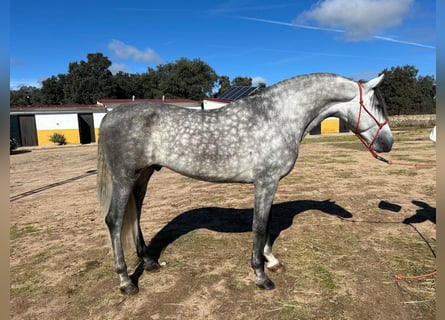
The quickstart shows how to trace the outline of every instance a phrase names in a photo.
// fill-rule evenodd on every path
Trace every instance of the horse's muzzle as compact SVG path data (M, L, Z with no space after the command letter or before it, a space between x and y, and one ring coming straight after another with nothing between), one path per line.
M379 135L379 136L374 142L372 146L375 152L381 153L382 152L387 152L391 151L393 143L393 137L390 135Z

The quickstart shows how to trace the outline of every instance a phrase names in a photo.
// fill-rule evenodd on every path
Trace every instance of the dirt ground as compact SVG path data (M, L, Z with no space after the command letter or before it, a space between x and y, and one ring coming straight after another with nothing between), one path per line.
M142 225L145 238L160 253L161 271L153 273L144 272L138 279L139 293L134 296L123 296L119 291L105 225L98 212L96 197L96 145L70 146L18 149L10 158L10 302L12 319L303 319L435 319L435 276L418 279L396 279L394 275L419 275L435 271L436 224L436 151L428 136L431 128L394 131L395 143L392 151L384 156L396 161L433 164L429 166L388 165L374 159L354 137L349 134L308 137L300 148L300 156L294 169L281 183L274 202L272 231L276 237L274 252L287 269L281 273L268 273L277 286L273 291L260 291L253 283L254 276L250 266L253 189L251 185L206 183L183 177L164 168L151 179L143 208ZM133 271L137 264L136 257L129 257L129 267Z

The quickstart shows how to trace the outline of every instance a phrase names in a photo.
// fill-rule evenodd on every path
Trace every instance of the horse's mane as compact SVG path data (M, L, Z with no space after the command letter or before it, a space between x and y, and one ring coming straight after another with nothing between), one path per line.
M309 73L311 74L298 75L288 79L280 81L273 85L267 88L261 92L265 92L269 89L273 90L272 89L277 86L284 85L288 83L294 83L298 82L302 80L313 78L317 78L330 79L339 78L347 80L354 82L358 82L351 78L340 75L333 73ZM384 99L382 94L378 87L374 89L375 93L373 101L373 107L380 108L383 112L386 119L388 116L387 110L387 106ZM357 81L361 83L366 83L368 80L361 79Z
M379 108L382 110L385 117L386 118L388 118L388 115L387 106L383 96L379 88L378 87L374 89L375 95L374 93L374 98L376 101L377 102L373 102L373 107L378 108Z
M297 84L304 81L304 80L313 78L328 79L341 78L347 80L354 81L353 79L349 78L333 73L312 73L308 74L298 75L288 79L282 80L262 90L258 93L253 95L244 97L236 101L255 99L264 95L268 95L270 91L276 90L276 88L288 86Z
M324 73L318 72L320 73L314 73L299 75L293 77L285 80L280 81L273 85L268 88L270 88L289 82L299 82L297 81L313 78L341 78L346 80L355 81L351 78L348 78L344 76L333 73Z
M305 80L314 78L325 79L330 79L339 78L351 81L355 81L355 80L333 73L312 73L308 74L298 75L288 79L282 80L268 87L267 87L258 94L266 93L269 91L276 89L277 87L286 86L292 84L296 84Z

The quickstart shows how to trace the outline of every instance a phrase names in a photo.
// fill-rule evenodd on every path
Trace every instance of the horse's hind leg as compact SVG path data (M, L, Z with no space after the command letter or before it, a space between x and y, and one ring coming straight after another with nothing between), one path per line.
M150 256L149 252L144 239L140 224L140 219L142 210L142 206L144 198L146 193L148 182L154 171L154 167L149 167L142 172L139 178L134 185L133 192L135 199L137 211L137 217L138 231L137 240L136 244L137 254L139 258L143 259L144 265L144 269L149 271L153 271L158 270L160 266L157 260Z
M138 292L137 286L133 283L128 274L123 250L121 234L124 221L124 217L132 189L130 183L123 183L121 180L120 183L113 182L112 192L109 210L105 218L105 221L109 230L114 255L115 265L115 270L120 279L120 288L123 293L128 294L134 294Z

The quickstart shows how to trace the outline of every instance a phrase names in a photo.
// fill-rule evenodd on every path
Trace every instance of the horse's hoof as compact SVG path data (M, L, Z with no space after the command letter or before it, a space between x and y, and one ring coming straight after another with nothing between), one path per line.
M138 293L139 291L138 287L133 283L128 283L124 285L119 286L121 287L120 288L121 293L125 294L126 295L134 295Z
M273 282L269 279L266 279L266 280L260 283L255 282L257 283L256 284L260 289L265 290L271 290L275 288L275 286Z
M272 272L277 273L281 273L285 271L286 270L284 265L280 263L277 264L269 267L268 265L267 269Z
M146 271L153 272L160 271L158 270L162 267L161 266L158 262L152 261L148 262L144 262L144 268Z

